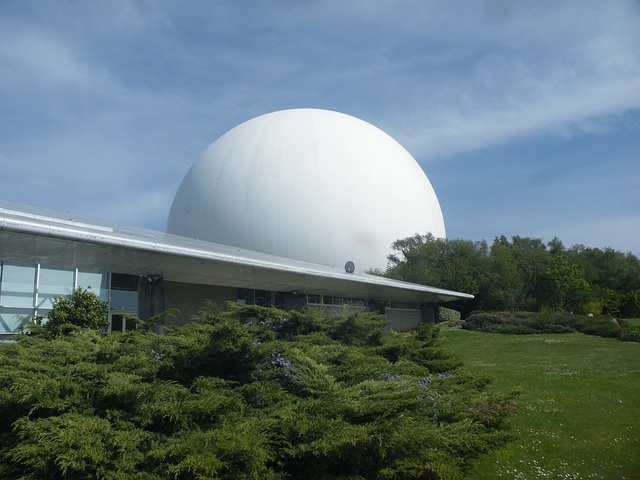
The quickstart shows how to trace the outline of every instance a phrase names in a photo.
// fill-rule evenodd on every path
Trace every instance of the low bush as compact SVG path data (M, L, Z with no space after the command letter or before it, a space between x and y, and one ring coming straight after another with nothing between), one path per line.
M457 322L461 320L461 315L459 311L444 307L436 307L435 311L436 323L447 322Z
M629 327L624 330L621 334L620 339L623 341L633 342L640 343L640 328L636 327Z
M586 317L574 323L573 327L578 331L585 334L604 337L621 337L622 329L618 322L614 321L610 318L592 317Z
M533 334L540 333L547 334L577 332L586 334L619 339L625 341L637 341L640 335L639 330L623 320L617 320L607 316L591 316L577 315L565 312L557 313L544 310L540 312L475 312L465 319L460 326L464 329L490 333L513 334Z
M554 333L565 333L574 330L559 322L560 319L554 314L543 314L531 312L520 312L516 313L508 312L494 312L482 313L478 312L467 317L461 325L462 329L480 331L490 333L515 334Z
M0 477L4 479L120 478L143 479L240 478L281 479L354 479L465 478L474 459L510 439L507 422L514 408L512 395L489 394L487 377L466 373L458 357L440 347L437 330L426 325L408 335L385 332L382 316L359 313L340 318L324 318L312 311L301 313L229 304L227 310L211 309L200 312L195 323L179 328L165 328L161 336L146 328L103 336L100 330L76 329L59 336L40 334L18 336L16 344L0 344Z

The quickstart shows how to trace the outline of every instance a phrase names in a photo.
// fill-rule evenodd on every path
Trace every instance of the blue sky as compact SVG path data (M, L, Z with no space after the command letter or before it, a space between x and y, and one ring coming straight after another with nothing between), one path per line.
M492 241L495 236L528 236L550 240L556 235L568 246L578 243L593 247L609 247L640 255L640 4L637 0L515 1L271 1L0 1L0 197L163 231L173 195L190 166L208 145L231 128L255 116L282 109L305 107L330 109L353 115L381 128L402 144L423 167L440 200L449 238Z

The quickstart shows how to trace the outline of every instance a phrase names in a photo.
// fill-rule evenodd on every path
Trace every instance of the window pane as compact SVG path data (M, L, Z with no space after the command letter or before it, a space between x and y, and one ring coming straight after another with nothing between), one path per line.
M111 332L122 332L123 330L123 322L124 318L122 315L118 315L114 314L111 318Z
M111 310L126 311L137 312L138 308L138 294L136 290L136 292L117 290L112 289L109 308Z
M133 319L128 318L124 315L116 314L111 314L111 332L122 332L134 330L138 327L136 323Z
M74 278L75 270L60 269L45 267L41 266L40 270L38 286L38 308L45 308L49 309L53 307L54 296L69 297L73 292Z
M270 298L271 296L270 291L262 290L255 290L255 299L254 301L255 305L262 306L267 307L265 306L270 306Z
M282 292L276 292L275 297L275 307L278 308L283 308L284 306L284 302L285 294Z
M83 271L79 270L78 275L77 284L78 288L83 288L96 294L99 301L108 301L108 274L105 272L101 272Z
M320 295L312 294L308 294L308 303L313 304L320 304L321 302L321 297Z
M0 335L17 332L21 324L21 320L20 317L24 317L33 318L33 309L29 309L21 308L15 309L0 307Z
M138 311L138 289L137 285L138 277L130 275L118 274L112 274L111 287L110 310L114 310L136 312Z
M8 263L4 263L2 273L2 283L0 286L0 304L5 306L28 307L33 307L34 303L36 265L17 265Z
M138 277L134 275L121 274L117 273L112 273L111 285L112 289L115 289L129 291L137 291Z
M127 318L125 320L125 326L126 326L125 330L128 331L134 330L137 329L137 325L135 321L133 319Z
M253 303L253 290L251 289L242 288L238 288L237 295L237 303L247 305L252 305Z

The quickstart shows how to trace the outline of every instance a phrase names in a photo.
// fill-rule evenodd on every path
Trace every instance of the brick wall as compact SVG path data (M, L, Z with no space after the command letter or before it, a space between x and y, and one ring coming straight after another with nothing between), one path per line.
M354 312L360 311L364 312L368 312L370 311L368 307L360 306L355 306L346 304L342 305L330 305L314 304L310 304L309 306L322 314L327 316L334 317L344 315L348 315Z
M182 326L190 322L193 315L197 314L205 303L208 300L219 305L223 305L228 301L236 302L237 298L237 289L234 287L226 287L206 285L169 282L165 282L161 285L164 289L164 305L166 310L174 308L181 312L175 317L170 317L166 318L164 324L167 326Z
M422 314L421 310L400 309L392 308L386 308L385 312L387 319L387 328L396 332L401 332L416 329L422 320Z

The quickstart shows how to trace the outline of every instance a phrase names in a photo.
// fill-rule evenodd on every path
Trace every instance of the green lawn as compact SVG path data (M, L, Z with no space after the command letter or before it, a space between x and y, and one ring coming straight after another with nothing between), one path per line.
M506 335L472 332L455 328L441 327L441 338L445 346L463 355L466 367L471 371L489 374L496 378L493 388L499 391L509 391L517 387L523 391L519 399L520 409L512 421L518 439L510 445L488 455L478 463L473 480L558 478L569 479L640 479L640 344L578 334L544 335Z
M640 318L637 318L633 319L625 319L625 321L636 327L640 326Z

